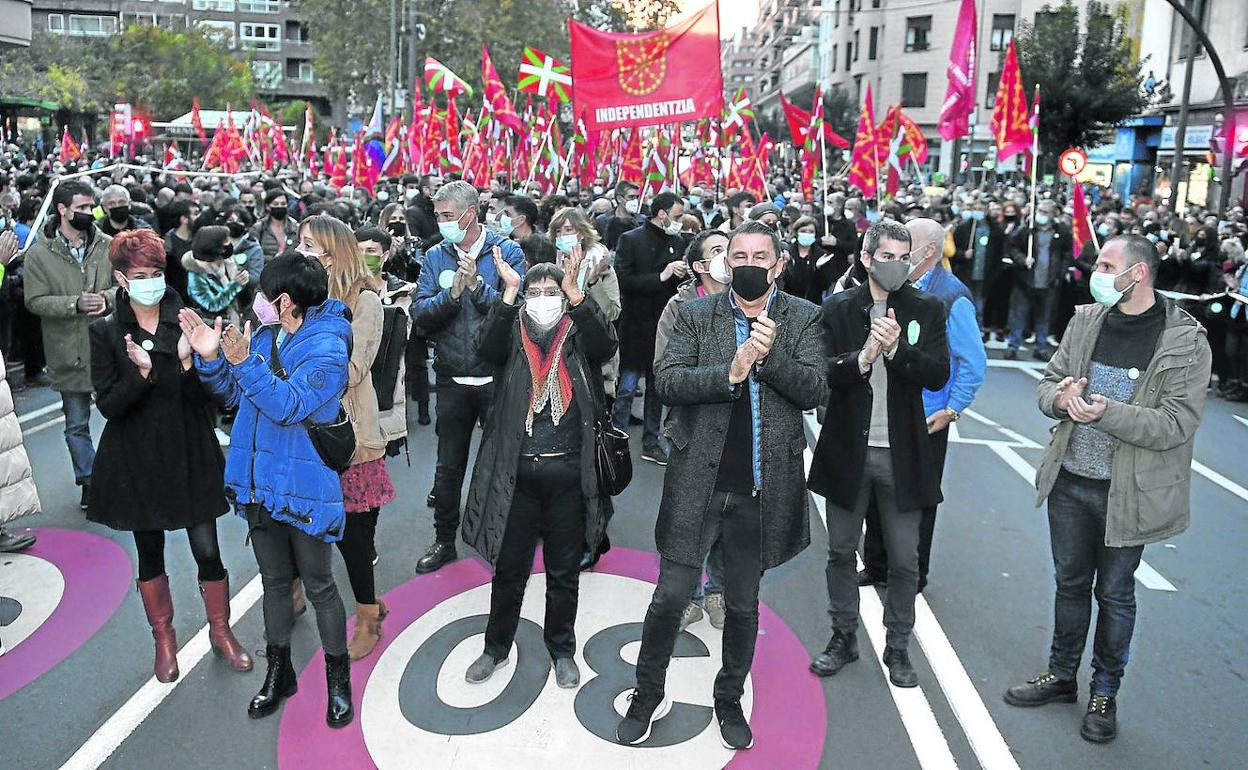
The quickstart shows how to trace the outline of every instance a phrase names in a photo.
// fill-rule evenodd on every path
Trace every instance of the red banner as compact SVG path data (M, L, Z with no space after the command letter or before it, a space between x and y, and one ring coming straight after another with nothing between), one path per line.
M576 114L583 114L587 129L591 131L630 126L634 127L718 117L723 108L723 94L717 1L684 21L665 29L636 35L601 32L571 20L568 24L571 42L573 93Z

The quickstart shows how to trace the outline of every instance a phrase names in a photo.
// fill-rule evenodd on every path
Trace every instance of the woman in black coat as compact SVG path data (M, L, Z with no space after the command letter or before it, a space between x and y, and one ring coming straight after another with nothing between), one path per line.
M183 300L165 287L165 253L163 241L151 230L122 232L111 242L110 257L120 289L115 312L90 324L91 368L97 407L107 420L95 460L87 519L114 529L133 532L138 556L138 587L156 644L154 670L158 680L169 683L178 677L172 603L164 562L164 532L185 528L197 564L212 646L238 671L251 670L252 661L229 629L229 578L219 555L215 519L228 511L223 482L224 461L211 421L208 396L193 366L191 349L177 322Z
M579 248L565 260L564 269L548 263L534 265L522 279L503 259L497 246L494 252L496 266L506 289L477 332L476 347L481 359L495 363L495 395L488 414L463 516L462 537L495 567L484 652L469 668L465 677L469 683L485 682L509 657L538 538L542 540L546 582L545 643L554 662L557 686L571 688L579 685L574 631L580 567L585 543L600 544L611 512L611 499L599 492L595 464L595 423L606 415L600 367L617 351L616 334L599 309L578 287ZM518 304L522 281L525 301Z

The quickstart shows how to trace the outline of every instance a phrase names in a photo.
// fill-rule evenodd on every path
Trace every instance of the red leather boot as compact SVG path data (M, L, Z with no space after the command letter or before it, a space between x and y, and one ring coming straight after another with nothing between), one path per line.
M204 604L209 627L209 637L214 653L223 656L230 667L238 671L250 671L253 666L252 660L233 634L230 625L230 595L228 574L220 581L201 581L199 585Z
M147 581L138 581L137 585L152 632L155 642L154 673L159 682L167 683L175 681L179 675L176 653L177 647L175 632L172 625L173 609L167 574Z

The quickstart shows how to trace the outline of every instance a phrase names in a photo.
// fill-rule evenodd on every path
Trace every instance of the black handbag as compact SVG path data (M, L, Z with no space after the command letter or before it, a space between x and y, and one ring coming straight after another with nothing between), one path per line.
M595 424L595 465L600 493L610 496L619 495L631 483L633 472L628 434L614 426L608 416L597 420Z
M346 471L350 466L356 450L356 438L349 417L340 402L337 416L332 423L316 424L309 418L302 421L311 441L321 460L331 469L340 474ZM276 332L272 337L270 365L275 375L282 379L288 379L280 360Z

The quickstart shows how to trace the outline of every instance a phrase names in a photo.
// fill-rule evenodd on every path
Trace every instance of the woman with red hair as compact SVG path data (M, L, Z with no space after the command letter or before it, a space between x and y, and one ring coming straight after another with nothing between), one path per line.
M236 670L250 671L253 662L229 629L229 579L220 557L215 520L229 510L223 484L224 460L212 427L210 397L194 368L191 348L177 321L184 302L165 282L165 252L162 239L149 229L120 232L111 242L109 256L119 289L115 312L90 324L91 370L97 408L107 420L97 453L87 519L134 535L138 559L138 588L155 641L155 677L163 683L178 679L172 600L164 560L164 532L185 529L198 568L199 586L206 611L212 648Z

